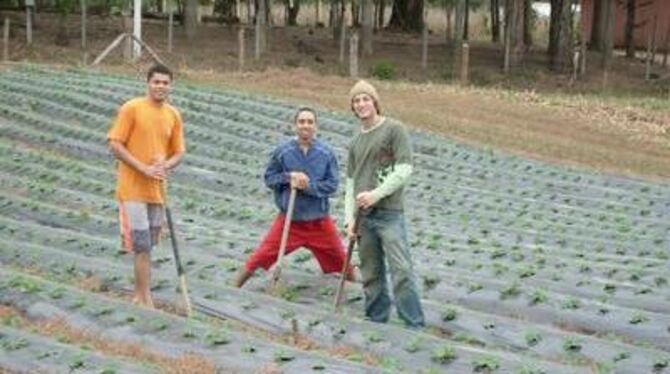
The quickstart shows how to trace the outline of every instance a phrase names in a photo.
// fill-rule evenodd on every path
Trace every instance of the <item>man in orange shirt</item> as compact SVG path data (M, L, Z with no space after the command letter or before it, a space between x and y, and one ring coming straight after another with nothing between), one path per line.
M164 65L155 65L149 69L147 76L147 96L132 99L121 106L116 119L107 135L110 150L119 161L116 195L119 205L121 232L124 248L134 253L135 294L133 301L139 304L153 308L153 303L150 290L151 274L150 250L157 244L163 220L164 200L161 191L161 184L166 178L169 172L179 164L185 151L182 119L177 109L167 103L172 83L172 72Z

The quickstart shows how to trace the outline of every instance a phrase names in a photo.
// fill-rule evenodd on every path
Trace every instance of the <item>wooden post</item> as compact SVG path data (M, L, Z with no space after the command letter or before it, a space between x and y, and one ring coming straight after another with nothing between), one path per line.
M265 16L261 15L260 9L264 6L260 4L264 2L263 0L258 0L259 5L255 13L256 17L256 24L254 28L254 60L257 60L261 58L261 25L265 20Z
M141 21L142 15L141 16L142 0L134 0L133 13L133 33L132 33L136 40L133 45L133 59L139 59L141 56L141 44L137 40L142 40L141 33L141 29L142 25Z
M128 34L124 33L122 33L96 58L92 64L92 66L96 65L102 61L105 57L125 39L129 39ZM123 50L126 52L127 48ZM126 44L126 48L129 45L127 44Z
M506 15L506 19L504 31L504 63L503 70L506 75L510 72L511 56L511 31L507 21L508 19Z
M575 50L577 49L573 50L572 68L572 74L570 83L572 84L577 80L579 72L580 67L581 55L581 50Z
M466 41L462 45L460 77L460 82L462 86L468 85L469 77L469 45Z
M80 0L81 14L81 43L82 55L83 65L87 65L88 56L87 45L87 7L86 0Z
M581 77L586 75L587 65L587 46L584 36L580 48L580 73Z
M358 43L359 39L358 32L354 31L351 36L350 41L350 60L349 67L350 77L354 78L358 78Z
M170 7L168 19L168 26L167 47L168 53L172 53L173 49L173 35L174 17L174 13L171 6Z
M255 32L255 59L258 60L261 56L265 50L267 44L266 37L266 33L267 5L266 0L258 0L258 9L256 9L255 19L256 23Z
M316 17L315 24L317 26L319 25L320 21L320 12L321 4L320 0L316 0L315 17Z
M670 53L670 24L669 22L667 33L666 31L665 44L663 60L663 68L667 67L668 63L668 56Z
M424 0L424 13L422 31L422 51L421 68L425 71L427 67L428 51L428 36L427 13L427 9L425 8L427 5L426 1Z
M238 35L238 48L239 48L238 52L239 70L242 71L244 70L245 60L245 26L244 28L243 26L239 28Z
M132 60L132 56L133 44L132 38L128 37L124 39L125 43L123 47L123 55L126 62ZM132 20L129 16L129 14L123 14L124 30L124 34L128 35L132 34Z
M344 7L340 15L340 37L339 44L340 48L339 53L339 60L341 64L344 64L345 54L346 32L346 20L345 16Z
M8 63L9 59L9 39L10 23L10 19L6 16L4 20L3 42L3 61Z
M651 79L651 69L654 64L655 53L656 45L656 17L654 17L654 22L652 25L652 31L649 30L649 24L647 21L647 52L646 65L644 75L644 79L648 81Z
M465 31L465 24L466 22L465 17L467 16L466 1L464 0L457 0L455 8L455 26L453 38L454 45L457 49L463 40Z
M371 56L373 52L373 21L374 23L373 14L373 5L372 0L362 0L360 4L361 12L361 31L360 38L362 53L362 55L367 56Z
M31 46L32 42L32 21L31 10L31 6L26 6L26 44Z

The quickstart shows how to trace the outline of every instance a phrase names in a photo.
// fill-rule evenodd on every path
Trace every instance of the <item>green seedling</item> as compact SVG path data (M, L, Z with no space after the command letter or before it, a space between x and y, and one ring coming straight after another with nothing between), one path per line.
M457 310L452 308L447 308L441 315L441 319L445 322L452 321L456 320L458 316L458 312Z
M529 347L535 346L541 342L542 341L542 337L540 333L536 331L528 331L524 336L526 343Z
M446 345L441 345L433 350L431 355L431 359L436 362L442 364L446 364L456 359L457 357L456 353L453 347Z
M473 371L477 373L492 373L500 368L500 364L497 358L490 356L485 356L475 359L472 363L473 367Z

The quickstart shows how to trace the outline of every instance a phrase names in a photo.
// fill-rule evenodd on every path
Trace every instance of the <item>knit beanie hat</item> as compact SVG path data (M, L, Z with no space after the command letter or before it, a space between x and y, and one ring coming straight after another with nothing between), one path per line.
M380 107L380 99L376 89L371 84L364 80L359 80L351 89L349 93L350 104L356 96L360 94L364 93L370 96L376 104L377 110L379 112L381 112Z

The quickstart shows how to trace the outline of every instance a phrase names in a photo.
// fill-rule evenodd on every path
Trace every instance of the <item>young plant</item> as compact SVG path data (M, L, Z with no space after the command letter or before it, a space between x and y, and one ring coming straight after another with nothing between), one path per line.
M380 333L377 331L367 331L363 333L363 335L366 339L368 343L378 343L383 341L384 340Z
M659 373L663 371L670 366L670 358L659 358L654 362L653 369L655 373Z
M500 299L503 300L516 297L520 295L521 293L518 282L514 281L513 283L504 288L500 291Z
M613 361L616 362L622 361L630 358L631 357L631 353L626 351L622 352L621 352L614 356Z
M217 331L215 332L209 333L205 338L205 343L210 346L214 346L223 345L230 343L230 337L225 333L221 331Z
M473 293L482 289L483 289L483 285L479 283L475 282L473 283L469 283L468 286L468 291L469 293Z
M635 314L629 321L629 323L635 325L644 323L649 321L649 319L647 316L640 314Z
M571 354L580 352L582 348L582 344L581 340L574 338L569 338L563 341L563 348L566 352Z
M579 299L574 298L570 298L563 303L562 308L564 309L575 310L580 308L581 307L581 303Z
M486 373L491 373L499 369L500 365L498 359L492 356L483 356L475 359L472 363L473 367L473 371L479 373L481 372Z
M545 291L538 289L536 289L531 293L530 298L530 305L538 305L544 303L548 300L548 297Z
M282 363L291 361L295 359L295 355L291 352L284 349L278 349L274 354L274 360L275 362Z
M437 285L441 280L437 275L429 274L423 276L423 282L425 290L430 290L436 287Z
M446 345L441 345L433 350L431 355L431 359L436 362L442 364L446 364L456 359L457 357L456 353L453 347Z
M404 350L410 353L414 353L420 351L422 348L422 341L421 337L416 337L410 341L406 346L405 344Z
M454 321L458 317L458 313L457 309L449 308L442 312L441 317L442 321L446 322L450 321Z
M541 342L542 341L542 337L540 333L536 331L532 330L527 332L526 332L524 336L526 343L529 347L535 346Z

